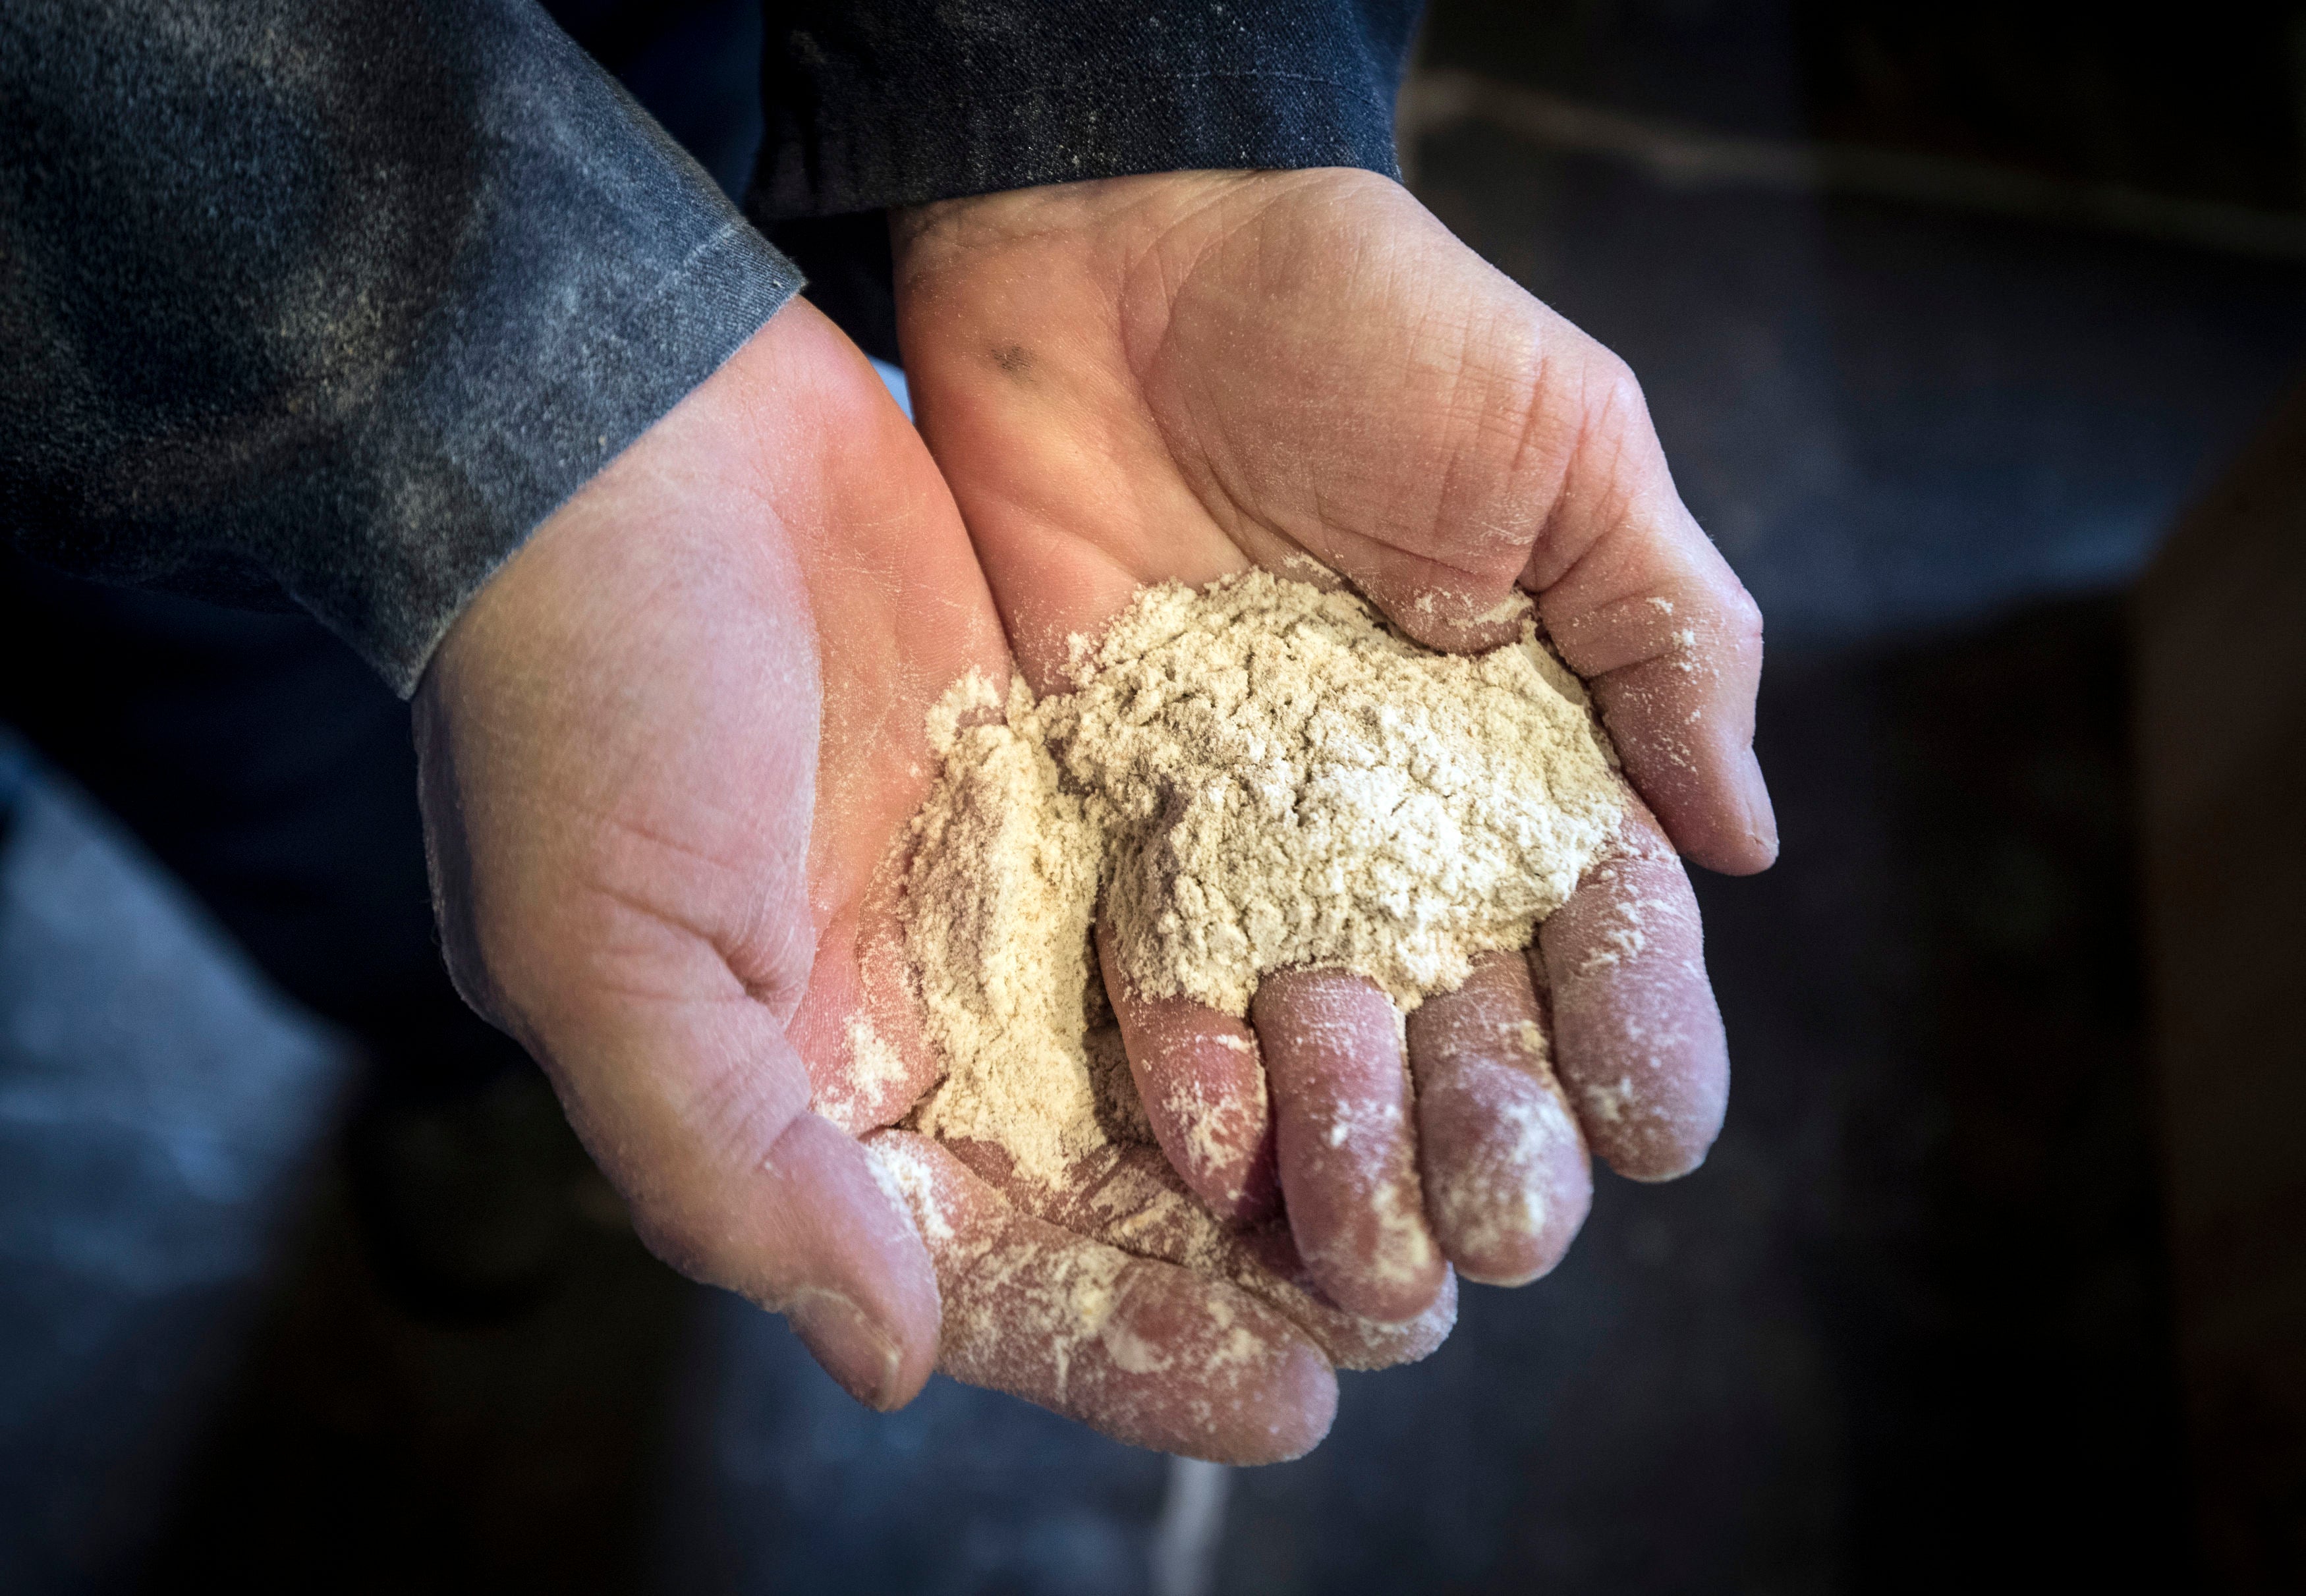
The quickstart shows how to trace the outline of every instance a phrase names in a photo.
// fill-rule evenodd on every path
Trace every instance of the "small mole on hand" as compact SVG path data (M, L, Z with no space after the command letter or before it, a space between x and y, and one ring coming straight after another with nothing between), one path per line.
M995 363L1003 371L1012 375L1021 374L1029 369L1032 358L1021 344L1012 344L995 347L992 353Z

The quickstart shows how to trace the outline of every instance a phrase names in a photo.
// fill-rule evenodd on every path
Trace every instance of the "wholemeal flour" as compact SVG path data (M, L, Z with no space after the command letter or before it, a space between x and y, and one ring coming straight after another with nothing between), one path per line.
M1624 810L1614 757L1577 683L1533 634L1480 656L1444 656L1404 639L1355 597L1255 572L1195 592L1174 584L1145 590L1097 644L1076 644L1072 692L1037 701L1019 681L1004 702L980 677L956 686L930 719L941 773L914 824L905 936L929 1040L946 1068L912 1122L925 1133L994 1142L1008 1151L1019 1176L1051 1186L1113 1139L1112 1068L1092 1057L1092 918L1103 902L1126 979L1146 996L1183 995L1241 1016L1265 972L1300 965L1351 969L1386 990L1404 1011L1464 982L1474 954L1524 946L1614 835Z

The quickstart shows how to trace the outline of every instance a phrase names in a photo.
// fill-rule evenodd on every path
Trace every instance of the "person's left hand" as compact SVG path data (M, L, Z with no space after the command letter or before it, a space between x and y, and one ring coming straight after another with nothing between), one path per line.
M463 610L424 676L415 707L428 838L448 962L462 993L536 1056L647 1242L674 1266L786 1315L826 1370L862 1401L887 1409L910 1400L931 1369L1024 1397L1125 1440L1239 1464L1299 1455L1327 1431L1337 1401L1333 1366L1371 1368L1422 1355L1448 1333L1450 1299L1412 1325L1366 1325L1308 1294L1285 1233L1226 1233L1172 1182L1153 1148L1117 1148L1050 1190L1004 1191L1004 1160L890 1129L942 1072L915 1015L892 862L935 775L927 713L965 673L1005 684L1009 655L964 529L931 459L858 350L808 304L795 301L558 510Z
M1191 173L1087 183L943 202L893 218L901 343L921 427L968 523L1019 664L1037 691L1063 690L1072 638L1098 634L1146 582L1203 583L1256 566L1316 581L1348 580L1408 635L1443 649L1487 648L1512 638L1532 602L1554 646L1590 686L1634 784L1621 847L1545 925L1529 960L1492 955L1461 992L1431 1000L1410 1019L1406 1063L1388 999L1344 971L1277 971L1260 988L1246 1024L1182 999L1146 1003L1107 977L1142 1098L1177 1172L1218 1214L1243 1224L1271 1210L1277 1174L1298 1247L1320 1289L1345 1309L1378 1320L1408 1320L1444 1289L1447 1258L1471 1279L1520 1284L1559 1260L1590 1201L1587 1143L1632 1177L1664 1180L1695 1166L1718 1131L1727 1095L1727 1048L1703 963L1695 905L1672 844L1714 869L1757 871L1775 857L1775 824L1751 747L1760 615L1676 495L1638 389L1624 363L1481 260L1395 183L1361 171ZM1391 1126L1339 1149L1334 1126Z

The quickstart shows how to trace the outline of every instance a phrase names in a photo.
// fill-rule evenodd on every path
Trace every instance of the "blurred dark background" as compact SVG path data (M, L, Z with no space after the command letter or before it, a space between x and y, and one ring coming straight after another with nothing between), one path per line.
M1770 617L1760 733L1787 847L1767 876L1698 882L1738 1075L1727 1131L1701 1173L1660 1189L1602 1178L1587 1232L1555 1276L1517 1293L1469 1289L1456 1336L1421 1367L1347 1381L1334 1436L1298 1464L1198 1474L944 1380L893 1418L855 1409L773 1320L677 1279L642 1251L525 1067L444 1005L430 959L400 708L314 627L0 572L0 1589L171 1589L219 1575L256 1589L945 1592L1843 1592L2098 1588L2306 1591L2306 8L1778 0L1439 0L1402 112L1403 157L1416 192L1483 255L1630 359L1687 497ZM563 4L558 14L736 192L759 135L747 5ZM871 337L870 279L823 236L794 240L834 307Z

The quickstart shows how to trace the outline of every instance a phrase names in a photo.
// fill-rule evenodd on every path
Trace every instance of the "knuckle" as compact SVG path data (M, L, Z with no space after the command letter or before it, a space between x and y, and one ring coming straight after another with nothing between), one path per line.
M1604 346L1595 345L1586 376L1585 389L1587 414L1600 424L1596 430L1619 431L1647 424L1648 414L1644 389L1630 364L1621 356Z
M1763 640L1764 619L1761 608L1742 584L1732 577L1729 582L1722 606L1722 626L1726 641L1741 652L1758 652Z
M742 1283L724 1277L725 1244L714 1227L700 1222L698 1216L661 1198L641 1197L628 1199L635 1236L651 1254L682 1276L706 1284L737 1287Z

